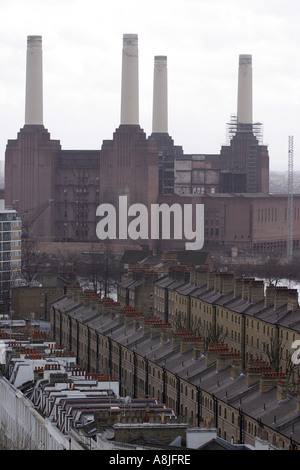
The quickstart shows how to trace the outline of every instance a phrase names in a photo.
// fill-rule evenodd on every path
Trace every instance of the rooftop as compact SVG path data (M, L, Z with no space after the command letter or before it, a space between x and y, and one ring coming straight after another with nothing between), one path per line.
M59 310L64 310L84 323L107 335L114 341L123 345L174 374L199 387L225 403L229 403L239 412L240 410L247 415L272 428L278 429L282 434L290 438L292 433L293 441L300 443L300 417L297 408L298 397L289 393L284 400L278 400L276 396L277 385L270 382L270 386L262 392L260 386L261 374L251 385L247 385L247 371L240 371L236 376L232 376L232 365L230 359L221 367L217 367L217 357L208 365L207 360L207 355L201 354L195 357L195 347L197 350L197 338L190 338L190 342L186 340L184 350L182 346L185 336L184 332L179 332L178 337L153 318L146 323L143 316L134 320L134 311L131 316L131 321L123 322L121 311L116 308L113 315L88 312L88 307L84 307L77 302L76 308L73 299L64 298L54 302L54 307ZM257 309L248 302L233 298L231 294L223 295L213 290L197 289L188 284L187 291L197 291L197 298L222 303L230 301L239 309L243 311L248 308L247 314L254 315L260 314L269 321L275 320L279 322L282 317L286 323L289 313L285 305L279 308L277 314L272 311L272 307L264 309L260 303ZM168 277L157 281L161 285L168 283ZM293 311L290 317L295 318ZM171 285L174 280L169 280ZM175 342L176 337L180 342ZM85 311L85 317L81 314Z

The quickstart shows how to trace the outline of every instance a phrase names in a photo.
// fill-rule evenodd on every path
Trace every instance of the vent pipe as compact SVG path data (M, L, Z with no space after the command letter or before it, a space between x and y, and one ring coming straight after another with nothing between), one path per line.
M152 133L168 133L168 102L167 79L167 56L155 56L154 61L154 73L153 96L153 106L152 129Z
M124 34L123 37L122 64L122 75L121 98L121 124L130 125L139 125L139 90L138 67L138 36L135 34Z
M43 125L43 81L42 58L42 36L27 36L27 48L26 71L26 86L25 109L25 125Z

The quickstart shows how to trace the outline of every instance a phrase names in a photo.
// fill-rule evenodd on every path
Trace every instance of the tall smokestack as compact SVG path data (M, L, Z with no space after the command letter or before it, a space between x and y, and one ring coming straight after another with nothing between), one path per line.
M237 124L253 124L252 109L252 55L240 55L239 58L238 88L238 99L237 120Z
M168 101L167 78L167 56L155 56L154 61L154 76L153 99L153 105L152 128L152 133L168 133Z
M139 125L139 92L138 69L138 36L135 34L124 34L123 37L122 66L122 78L121 101L121 124L130 124Z
M26 90L25 113L25 125L43 125L43 82L42 59L42 36L27 36L27 51L26 74Z

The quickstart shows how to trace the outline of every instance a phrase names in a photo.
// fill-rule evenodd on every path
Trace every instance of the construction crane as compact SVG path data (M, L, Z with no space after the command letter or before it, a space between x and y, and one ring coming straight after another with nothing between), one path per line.
M22 222L22 238L25 239L29 237L30 231L33 224L38 217L55 201L52 199L48 199L48 200L38 206L34 208L28 209L26 210L22 213L20 215Z

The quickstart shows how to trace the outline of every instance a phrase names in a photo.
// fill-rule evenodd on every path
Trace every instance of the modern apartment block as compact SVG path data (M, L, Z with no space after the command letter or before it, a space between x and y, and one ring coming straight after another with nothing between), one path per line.
M0 299L1 305L6 306L9 298L11 288L20 285L21 277L21 219L17 215L16 211L5 208L4 200L0 200Z

